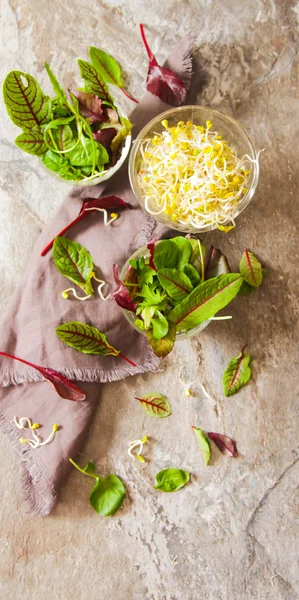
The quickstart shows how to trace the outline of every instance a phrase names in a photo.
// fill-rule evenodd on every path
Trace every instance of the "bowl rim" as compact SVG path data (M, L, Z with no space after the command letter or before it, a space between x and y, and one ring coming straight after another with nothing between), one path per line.
M213 115L217 116L224 119L242 132L248 143L253 161L252 165L253 169L253 174L252 181L249 188L237 206L236 211L233 215L233 219L237 218L242 211L247 207L255 192L258 183L259 175L259 169L258 154L255 149L254 145L247 131L240 122L216 109L207 106L199 105L185 105L178 107L174 107L157 115L146 124L141 130L137 136L133 141L128 166L128 175L131 188L139 204L141 204L143 210L145 210L141 203L141 199L139 195L134 170L135 158L141 142L144 138L149 130L156 124L171 114L185 110L197 109L209 111ZM194 227L184 229L180 223L173 222L168 225L166 221L161 220L151 213L152 218L163 224L170 229L176 230L187 233L195 233L199 234L203 232L216 230L218 229L216 224L209 225L198 229ZM228 219L227 223L231 222Z

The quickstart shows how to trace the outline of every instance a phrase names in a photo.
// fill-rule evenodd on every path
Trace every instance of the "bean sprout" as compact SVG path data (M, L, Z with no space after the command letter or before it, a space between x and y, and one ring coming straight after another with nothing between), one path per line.
M235 150L215 131L211 131L212 123L208 120L205 127L196 125L190 122L180 121L176 126L170 127L165 119L162 123L165 129L162 133L143 141L140 149L142 158L138 175L138 180L144 200L146 210L153 215L163 214L173 221L182 224L192 226L199 230L211 224L216 224L218 228L227 231L235 226L234 215L239 204L246 193L252 164L259 159L252 159L247 153L240 159Z

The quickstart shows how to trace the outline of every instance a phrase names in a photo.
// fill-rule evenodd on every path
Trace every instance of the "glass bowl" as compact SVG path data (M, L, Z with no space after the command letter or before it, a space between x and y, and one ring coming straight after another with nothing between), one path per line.
M169 127L176 126L179 121L190 121L196 125L205 125L208 120L212 122L212 130L218 132L236 152L240 158L247 153L252 161L249 174L246 183L246 192L241 198L234 210L230 213L230 217L234 219L246 208L253 196L258 182L259 169L256 152L252 143L244 128L235 120L211 108L192 105L168 110L154 118L143 128L134 142L130 156L129 163L129 175L131 187L138 201L145 211L145 197L138 180L138 174L142 159L141 150L141 146L146 139L152 139L155 135L160 133L165 130L162 124L163 119L168 120ZM198 233L217 229L217 223L207 224L200 228L196 227L191 224L181 223L177 221L173 221L170 216L161 213L157 215L150 213L155 220L173 229L187 233ZM230 225L232 221L228 220L221 225Z
M72 186L79 186L83 187L94 186L104 182L108 180L118 171L125 161L128 155L130 150L132 137L130 133L125 137L125 142L122 148L120 157L116 163L113 167L109 168L97 177L93 179L79 180L71 180L65 179L61 177L53 171L45 166L42 160L38 159L39 163L44 169L47 173L55 179L68 184Z
M148 258L150 255L148 248L145 246L139 248L136 252L132 254L123 267L120 274L120 278L123 283L126 279L126 275L130 266L129 260L142 258L140 257ZM207 327L211 320L212 319L208 319L195 327L187 331L181 331L176 333L176 341L183 340L191 337L200 332ZM123 314L126 319L134 329L146 337L146 332L138 328L135 324L135 320L138 318L134 312L121 308Z

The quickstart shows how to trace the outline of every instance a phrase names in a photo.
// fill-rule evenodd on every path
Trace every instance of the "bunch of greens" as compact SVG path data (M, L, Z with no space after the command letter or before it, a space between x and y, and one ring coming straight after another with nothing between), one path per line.
M52 99L44 93L35 78L19 71L13 71L8 74L3 84L3 94L8 114L14 123L24 131L15 140L16 145L24 151L38 156L47 168L56 173L63 179L78 181L99 177L105 171L115 165L120 156L122 146L132 127L130 121L120 115L109 90L108 83L122 88L122 79L120 67L112 57L101 50L91 46L90 51L91 63L78 59L81 76L84 82L84 88L74 92L64 90L59 84L49 65L44 64L56 95Z
M198 239L189 239L180 236L158 242L153 241L148 244L149 253L145 251L139 258L129 260L130 265L122 283L119 279L117 269L114 269L118 286L114 293L115 300L123 308L136 313L135 325L147 335L150 344L157 356L164 357L172 350L177 332L187 332L209 319L231 302L237 294L247 294L261 284L264 274L261 265L253 254L245 249L240 264L240 272L232 273L226 258L221 252L212 246L208 251Z

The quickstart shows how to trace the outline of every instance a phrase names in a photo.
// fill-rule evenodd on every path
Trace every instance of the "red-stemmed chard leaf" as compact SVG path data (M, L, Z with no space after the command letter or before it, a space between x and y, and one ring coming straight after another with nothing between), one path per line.
M71 227L80 221L85 217L91 212L101 208L108 210L111 208L118 207L132 208L131 205L122 200L120 197L113 195L110 196L103 197L97 198L86 198L82 205L81 209L77 218L75 219L56 235L54 239L45 247L41 253L41 256L45 256L46 253L50 250L53 245L55 238L64 235Z
M0 355L11 359L16 360L40 372L40 373L46 380L50 382L55 389L58 395L62 398L74 401L82 401L86 399L86 394L78 387L72 382L62 375L56 371L50 368L42 367L10 354L4 352L0 352Z
M229 457L233 457L237 456L237 450L235 441L226 435L214 432L208 432L208 435L211 440L215 443L218 448L222 453L231 456Z
M164 102L172 106L179 106L183 104L186 98L187 90L182 80L172 71L158 65L157 61L147 42L144 31L144 26L140 23L140 29L143 42L149 58L149 66L146 84L147 89L153 94L157 96Z
M247 345L245 345L238 356L234 358L232 358L229 364L224 373L222 382L223 386L223 392L226 397L234 395L236 392L248 382L251 376L251 370L249 365L251 357L248 353L244 352Z
M156 240L154 237L147 245L147 247L150 252L149 266L154 270L157 271L157 270L154 264L154 252Z
M113 291L113 296L117 304L122 308L132 312L136 313L137 306L131 297L128 290L125 286L120 279L118 266L115 264L113 264L113 273L114 279L118 287ZM130 270L131 266L129 269Z
M104 122L108 120L103 111L102 101L99 97L93 94L80 91L74 91L73 94L78 99L79 103L79 109L82 116L89 119L89 123L100 122Z

